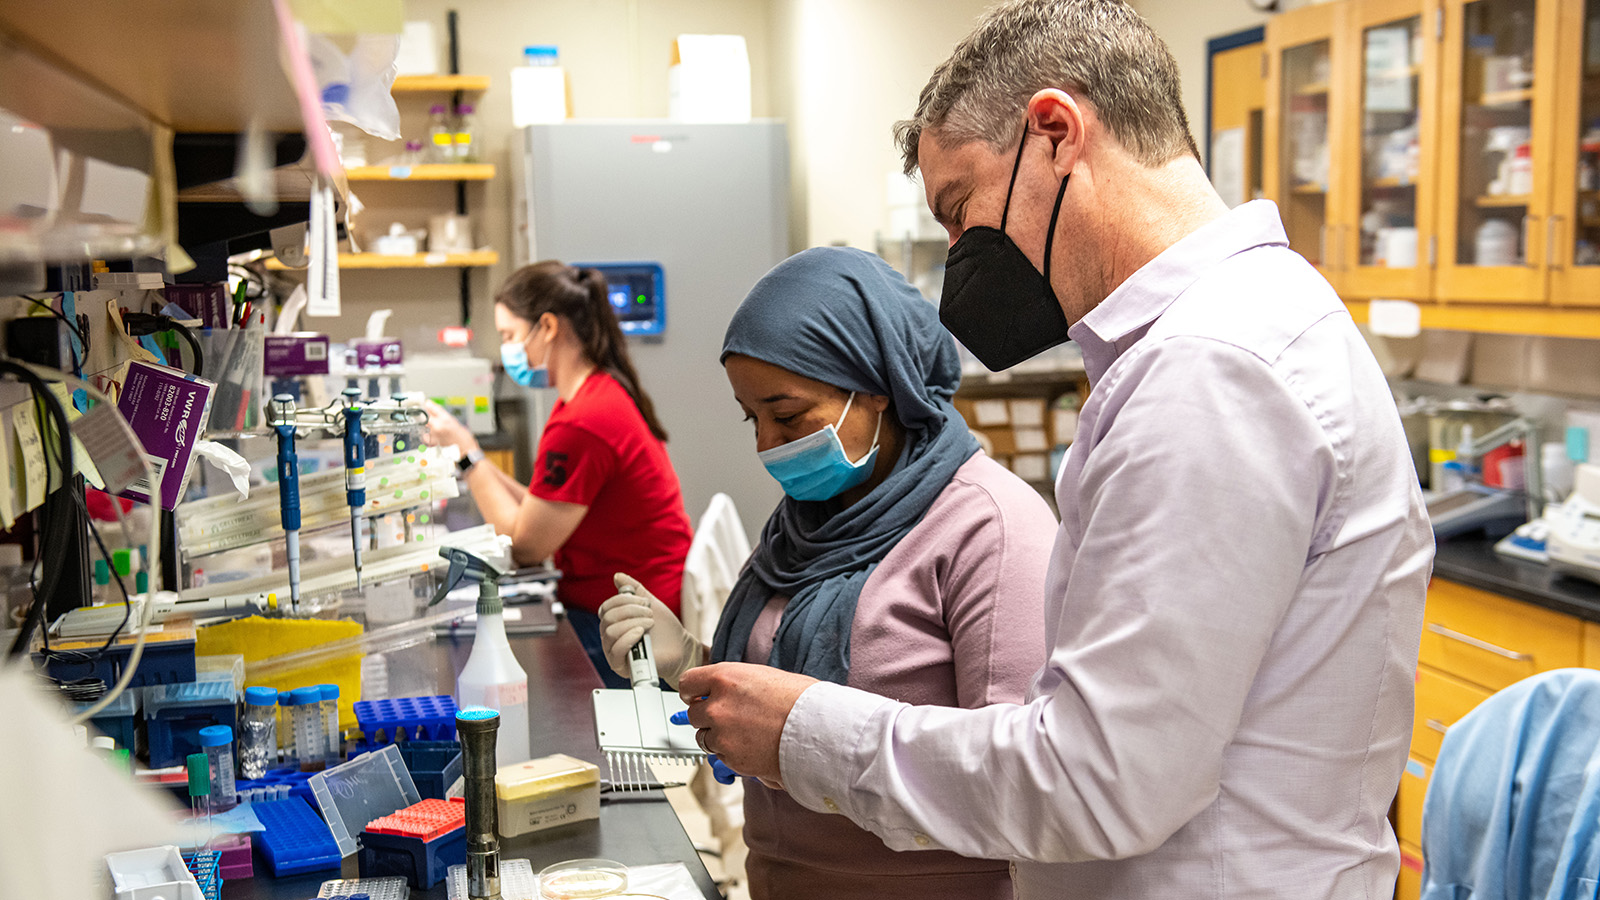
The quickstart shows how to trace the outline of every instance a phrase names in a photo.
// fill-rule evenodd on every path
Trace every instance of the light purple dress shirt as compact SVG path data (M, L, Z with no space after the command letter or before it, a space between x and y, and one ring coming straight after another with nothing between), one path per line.
M1274 204L1258 200L1199 229L1150 261L1072 328L1093 387L1055 489L1063 517L1049 565L1045 603L1047 659L1024 703L969 710L906 705L837 685L817 684L801 695L781 736L781 775L794 800L813 810L836 809L898 849L944 848L969 856L1013 858L1017 897L1380 898L1393 894L1398 848L1386 818L1409 746L1416 655L1434 542L1401 426L1383 375L1336 294L1304 259L1290 251Z

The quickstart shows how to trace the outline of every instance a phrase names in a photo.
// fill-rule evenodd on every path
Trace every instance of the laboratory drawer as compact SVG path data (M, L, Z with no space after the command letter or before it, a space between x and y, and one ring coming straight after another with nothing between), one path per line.
M1411 755L1431 763L1435 760L1446 729L1490 696L1493 692L1441 672L1421 666L1417 669L1413 735L1411 747Z
M1414 845L1410 845L1402 841L1400 846L1401 856L1401 865L1398 877L1395 896L1397 900L1418 900L1421 888L1423 862L1421 851Z
M1600 625L1593 622L1583 622L1583 660L1582 665L1587 668L1600 669Z
M1494 691L1542 671L1580 665L1582 657L1581 622L1576 618L1436 578L1429 587L1418 661Z
M1422 813L1426 791L1434 764L1413 755L1407 761L1399 787L1395 811L1395 821L1396 835L1400 841L1420 846Z

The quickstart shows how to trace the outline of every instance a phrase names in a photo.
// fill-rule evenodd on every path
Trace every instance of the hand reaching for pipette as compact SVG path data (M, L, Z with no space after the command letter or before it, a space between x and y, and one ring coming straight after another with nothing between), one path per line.
M702 664L706 656L706 648L683 627L675 614L635 579L623 573L615 573L614 583L619 593L605 601L599 609L602 644L608 662L612 669L625 678L630 675L629 652L647 633L651 635L653 654L659 677L675 687L684 671Z

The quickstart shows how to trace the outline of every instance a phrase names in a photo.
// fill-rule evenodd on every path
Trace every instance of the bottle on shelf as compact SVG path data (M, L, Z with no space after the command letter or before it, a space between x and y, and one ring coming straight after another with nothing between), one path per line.
M457 108L453 148L453 160L458 163L476 163L479 155L475 137L475 108L470 104L461 104Z
M428 132L428 145L424 161L430 163L448 163L453 161L453 150L454 132L448 117L448 107L444 104L434 104L430 109L430 122Z

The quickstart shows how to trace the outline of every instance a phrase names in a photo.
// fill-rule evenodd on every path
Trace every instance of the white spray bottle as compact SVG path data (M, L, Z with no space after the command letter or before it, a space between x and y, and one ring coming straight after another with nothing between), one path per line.
M525 762L530 756L530 734L527 703L527 675L516 660L506 635L503 618L503 607L498 588L499 571L482 559L459 548L441 548L440 555L450 560L450 569L444 585L430 604L435 603L462 581L470 580L479 582L479 595L476 607L476 630L469 658L457 680L457 703L460 708L479 706L497 710L500 715L500 729L495 752L498 767Z

